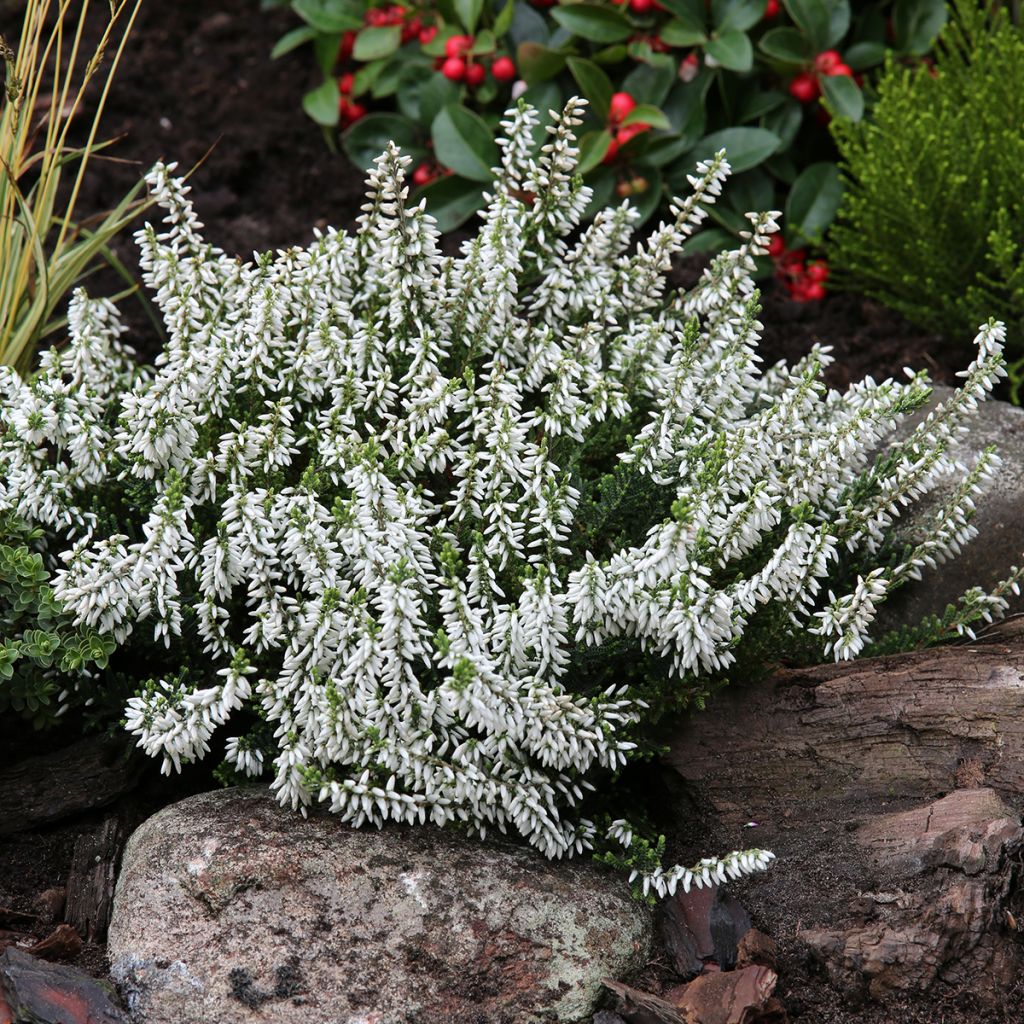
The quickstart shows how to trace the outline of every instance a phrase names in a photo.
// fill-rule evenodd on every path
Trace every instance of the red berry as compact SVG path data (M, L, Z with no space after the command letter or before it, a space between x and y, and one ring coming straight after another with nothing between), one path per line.
M348 71L338 79L339 91L343 94L349 94L352 92L354 85L354 75Z
M822 284L815 281L811 281L804 286L803 291L804 301L819 301L825 297L826 293L825 289Z
M629 0L630 9L637 14L645 14L651 11L654 7L653 0Z
M801 103L808 104L814 101L820 95L820 86L815 76L807 72L800 72L791 81L789 87L790 94Z
M780 12L780 5L778 0L767 0L764 16L765 19L772 19L778 16Z
M840 62L829 69L825 74L830 77L841 76L853 77L853 71L847 64Z
M445 53L447 57L452 58L464 56L473 43L472 37L464 35L457 35L449 38L445 44Z
M607 151L602 159L602 163L609 164L615 160L618 154L619 147L617 141L613 138L610 142Z
M650 130L651 125L641 122L622 127L617 131L616 140L620 147L627 145L630 141L638 135Z
M812 282L823 283L829 278L829 269L826 261L816 261L807 264L806 275Z
M515 64L511 58L507 56L503 56L494 60L491 66L491 72L494 78L499 81L510 81L514 79L517 73Z
M466 76L467 68L466 62L462 59L457 57L450 57L445 59L441 67L441 71L443 75L453 81L461 81Z
M485 69L480 63L474 63L467 67L465 73L465 80L468 86L475 88L485 81L486 73Z
M629 115L636 106L636 102L630 94L625 92L618 92L612 95L609 105L609 121L613 123L620 123L623 119Z
M783 239L779 233L772 235L767 247L768 255L775 260L782 256L785 251L785 247Z
M389 18L388 13L382 9L372 8L364 14L364 23L372 27L380 27L388 24Z
M634 190L632 182L624 181L619 181L615 187L616 194L621 198L627 198L632 195Z
M430 183L434 179L435 175L432 166L427 162L423 162L415 168L412 177L413 183L418 186L423 186Z
M835 66L842 64L842 57L836 50L831 49L819 53L814 59L814 69L820 73L829 74Z
M339 46L338 57L338 62L344 62L351 58L353 50L356 36L356 32L350 30L343 33Z
M424 46L428 45L434 38L437 34L438 30L437 26L428 26L420 30L418 37L420 44Z
M806 254L806 250L802 249L795 249L786 252L780 261L780 267L787 273L792 274L803 273Z
M347 126L352 124L366 115L367 111L363 105L357 102L351 102L346 97L342 97L339 106L339 117L343 126Z

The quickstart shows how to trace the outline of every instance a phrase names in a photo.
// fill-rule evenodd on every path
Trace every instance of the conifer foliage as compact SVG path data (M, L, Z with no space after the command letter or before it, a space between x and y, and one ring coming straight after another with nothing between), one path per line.
M856 654L884 595L969 537L973 490L995 456L968 470L917 547L894 554L885 537L904 505L956 469L947 452L965 417L1002 372L1000 325L984 327L962 389L898 444L882 444L894 424L928 398L924 377L827 392L819 380L827 352L762 373L756 353L758 303L750 274L777 228L772 213L753 215L742 248L719 256L692 291L674 292L665 281L672 257L704 219L729 170L723 152L697 166L691 193L643 243L631 243L635 212L625 203L576 231L590 195L577 173L580 100L555 117L544 148L534 153L535 111L522 103L503 123L502 159L480 230L454 258L442 255L432 218L407 200L406 160L393 145L376 162L357 232L323 231L310 246L239 262L204 241L183 180L161 165L148 178L165 223L139 232L144 275L163 313L169 343L152 369L132 362L113 306L77 293L69 312L70 344L26 381L9 369L0 380L0 511L39 531L55 598L79 630L165 652L166 673L139 686L127 706L127 727L168 771L207 754L218 728L237 771L270 777L281 802L300 808L320 800L351 824L424 821L517 833L550 857L613 849L659 894L763 867L771 855L756 850L669 869L626 821L592 811L595 786L650 749L645 726L667 708L682 707L755 641L770 653L809 636L838 658ZM973 594L958 625L999 610L1002 596ZM821 582L848 569L861 574L846 592L824 594ZM91 698L98 681L70 679L66 700Z

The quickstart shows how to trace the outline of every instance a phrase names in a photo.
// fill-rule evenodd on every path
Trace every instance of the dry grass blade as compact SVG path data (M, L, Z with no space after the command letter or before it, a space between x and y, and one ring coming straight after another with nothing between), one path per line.
M136 19L142 0L107 0L109 12L96 12L89 0L28 0L16 49L0 38L0 58L6 68L0 110L0 363L26 371L42 338L56 330L61 321L55 317L74 283L108 255L111 240L148 204L137 187L87 231L75 218L75 210L90 161L106 144L98 140L99 125L125 45ZM71 126L84 107L87 89L99 87L84 146L74 147L69 142ZM106 17L103 33L91 53L84 42L87 19Z

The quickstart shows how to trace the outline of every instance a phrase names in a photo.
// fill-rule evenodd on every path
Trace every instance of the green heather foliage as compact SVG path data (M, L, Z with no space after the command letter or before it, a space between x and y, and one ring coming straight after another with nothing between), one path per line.
M37 547L44 531L38 528L29 529L5 512L0 517L0 712L13 711L32 721L38 729L50 724L68 707L60 678L77 674L87 676L91 667L104 668L116 645L113 639L87 627L76 627L55 599L50 586L50 574Z
M831 233L833 267L838 279L883 301L922 326L952 334L976 323L982 310L1007 322L1011 346L1019 346L1024 310L1024 265L1020 241L1024 228L1024 36L999 6L987 12L978 4L956 0L954 18L940 40L934 69L889 66L879 84L879 95L871 119L858 124L836 120L832 129L840 149L847 188L839 218ZM1010 367L1016 388L1020 387L1022 359Z

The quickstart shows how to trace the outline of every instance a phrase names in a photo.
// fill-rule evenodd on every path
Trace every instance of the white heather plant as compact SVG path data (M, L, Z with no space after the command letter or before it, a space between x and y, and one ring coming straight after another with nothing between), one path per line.
M555 118L546 147L533 156L534 110L522 105L507 116L501 160L482 228L455 259L441 255L432 218L407 202L406 160L393 145L377 160L357 233L319 233L312 245L241 262L204 242L183 181L160 165L148 177L166 224L139 232L143 272L163 312L169 343L152 370L131 362L113 306L78 293L69 309L70 346L47 353L31 381L5 370L0 448L0 510L43 533L54 593L77 628L95 630L167 670L128 700L127 726L168 771L204 755L223 726L228 760L245 775L271 774L279 800L299 809L319 800L353 825L392 819L515 831L550 857L616 850L657 894L762 868L772 855L756 850L669 868L625 820L604 818L592 790L634 757L651 755L650 722L694 701L745 651L777 653L810 636L837 658L856 655L885 594L969 538L972 497L995 455L965 471L946 454L967 416L1002 373L1002 325L984 327L962 388L902 441L883 444L895 424L929 397L924 377L827 392L819 380L825 349L791 368L758 369L758 306L750 271L777 227L773 214L753 215L743 247L718 258L690 293L670 291L664 275L729 174L724 153L698 166L691 194L646 241L630 248L634 212L624 203L574 235L590 195L576 174L579 100ZM962 476L917 547L895 554L886 539L903 506L958 471ZM1016 574L992 596L973 591L944 624L952 630L1001 611ZM68 679L66 700L95 696L102 679ZM847 575L851 592L822 596L821 581Z

